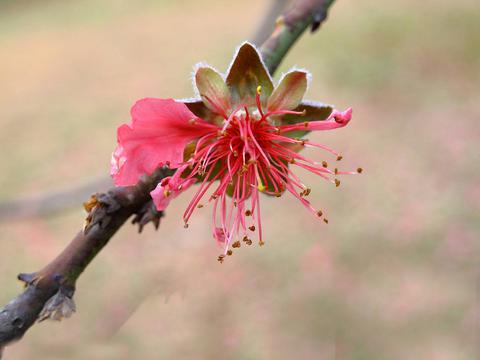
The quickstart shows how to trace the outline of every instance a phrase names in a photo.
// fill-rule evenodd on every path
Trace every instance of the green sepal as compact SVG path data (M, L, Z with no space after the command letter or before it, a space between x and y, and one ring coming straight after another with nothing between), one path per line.
M226 78L226 82L231 92L232 102L236 104L243 103L248 105L254 104L258 86L261 86L261 93L260 98L263 104L272 93L274 87L268 71L262 61L260 55L254 46L249 43L244 43L240 48L231 66Z
M290 114L284 115L281 119L281 125L295 124L297 123L313 121L320 121L328 119L334 108L330 105L314 102L307 101L309 102L303 102L293 110L297 112L302 112L302 114ZM300 130L296 130L291 132L285 133L286 136L293 138L300 138L306 135L310 131Z
M195 80L197 88L202 99L206 106L212 111L221 115L227 116L230 109L230 91L221 75L213 69L209 67L199 67L195 74Z
M210 123L219 125L223 122L223 117L212 111L206 106L202 100L198 99L188 99L186 100L181 100L188 108L193 114L202 119Z
M304 71L295 70L290 72L284 76L269 98L267 104L268 111L283 110L293 110L300 104L307 89L307 73Z

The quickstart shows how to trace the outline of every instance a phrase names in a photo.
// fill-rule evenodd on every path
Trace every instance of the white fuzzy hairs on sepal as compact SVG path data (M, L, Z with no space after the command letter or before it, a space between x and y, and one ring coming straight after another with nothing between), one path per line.
M301 104L313 106L320 107L330 107L333 109L335 109L335 106L331 104L326 104L318 101L310 100L302 100Z
M277 87L280 83L288 73L295 71L302 72L306 74L307 82L307 88L306 90L307 92L309 88L312 81L313 76L312 75L307 69L294 65L287 71L282 73L279 80Z
M261 55L261 53L257 47L257 46L248 41L246 41L237 46L237 47L234 53L234 55L227 69L226 74L229 74L234 62L238 55L240 49L243 45L248 44L252 46L255 49L259 56L260 61L264 68L265 68L269 78L272 83L273 83L273 79Z
M199 97L188 97L190 98L185 98L175 99L175 101L185 103L191 103L202 102L202 99Z
M207 63L208 62L202 61L197 63L193 66L193 67L190 78L191 78L191 81L194 92L194 97L197 98L201 98L198 89L196 85L196 81L195 76L199 68L209 68L220 74L223 79L225 80L225 75L221 72L220 72L212 66Z

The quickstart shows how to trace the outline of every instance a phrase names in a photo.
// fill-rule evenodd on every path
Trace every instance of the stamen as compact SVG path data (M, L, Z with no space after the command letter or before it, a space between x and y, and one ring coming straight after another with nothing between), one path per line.
M359 167L358 169L357 167L357 173L361 174L363 171L363 169Z
M263 183L260 177L257 178L258 183L257 187L258 191L263 192L266 190L266 186Z
M249 227L249 230L253 232L254 232L256 228L255 227L254 225L253 225Z
M322 165L325 169L326 168L328 167L328 163L326 161L322 161Z
M235 241L232 245L233 248L240 248L241 246L241 245L240 241L236 240L238 241Z
M266 118L265 117L264 114L262 110L261 102L260 98L262 87L259 85L256 90L256 102L258 111L260 114L262 119Z
M339 161L341 161L343 158L343 156L339 155L338 155L336 160Z
M250 239L246 236L243 236L245 237L241 240L244 242L249 246L252 245L252 240Z
M341 182L339 181L341 180L336 179L334 180L335 182L336 187L339 187Z

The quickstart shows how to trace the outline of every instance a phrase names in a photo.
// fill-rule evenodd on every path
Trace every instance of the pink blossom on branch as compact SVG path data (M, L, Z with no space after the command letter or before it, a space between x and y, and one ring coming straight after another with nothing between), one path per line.
M351 118L352 112L350 108L342 112L322 103L302 101L307 85L308 73L302 70L294 70L285 75L276 88L256 49L247 42L240 47L225 78L209 66L198 66L194 76L200 99L184 101L148 98L139 101L132 107L132 123L118 127L118 146L112 157L111 173L117 185L126 186L136 184L140 176L152 173L158 166L167 166L176 170L175 174L161 181L151 195L158 210L164 210L172 199L195 183L199 185L183 216L186 228L190 218L196 209L203 207L205 202L213 204L212 227L213 236L222 247L221 261L243 242L248 245L252 244L251 235L258 233L259 244L263 245L260 205L260 193L279 197L285 192L291 193L311 212L328 223L322 212L318 210L306 199L311 190L291 171L294 166L305 169L339 187L338 175L361 173L360 167L356 172L343 172L329 169L327 162L317 162L298 154L304 146L322 149L334 155L339 161L342 157L332 149L304 138L309 131L330 130L346 126Z

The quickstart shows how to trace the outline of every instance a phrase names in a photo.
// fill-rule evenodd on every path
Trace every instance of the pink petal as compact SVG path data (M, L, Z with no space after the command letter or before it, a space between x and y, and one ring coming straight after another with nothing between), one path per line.
M181 173L183 173L183 169L179 169L172 177L168 177L164 178L150 194L156 207L158 211L162 211L166 209L171 201L198 181L196 178L190 178L186 180L180 177Z
M352 115L352 108L349 108L342 112L341 112L337 110L333 110L332 115L331 113L330 118L334 118L336 122L341 123L346 125L351 119Z
M352 110L353 109L349 108L342 112L337 110L333 110L331 114L327 120L313 121L306 121L306 122L289 125L278 126L281 133L299 130L311 131L322 130L330 130L343 127L347 125L351 119L352 115Z
M136 184L141 175L151 173L160 166L167 165L172 168L178 167L183 161L183 155L185 147L188 143L210 132L215 131L219 128L208 123L194 115L184 104L171 99L161 99L147 98L138 101L131 109L132 122L119 127L117 132L118 146L112 157L111 173L116 185L126 186Z

